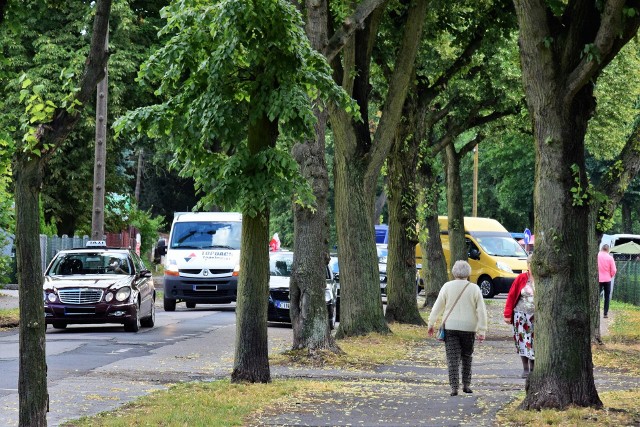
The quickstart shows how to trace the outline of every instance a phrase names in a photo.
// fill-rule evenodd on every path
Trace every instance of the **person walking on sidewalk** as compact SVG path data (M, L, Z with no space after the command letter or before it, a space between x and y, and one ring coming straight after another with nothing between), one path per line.
M520 356L522 362L523 370L521 377L525 379L534 368L534 300L535 283L530 268L532 254L527 257L527 265L528 271L517 276L510 288L504 310L504 319L505 323L513 325L514 340L517 352Z
M434 336L434 323L442 314L446 313L443 321L445 330L445 349L448 367L449 381L451 388L451 396L457 396L460 380L460 362L462 362L462 376L463 392L468 393L473 393L470 387L472 375L472 358L476 336L480 342L484 341L487 328L487 314L482 294L478 286L468 281L471 271L470 265L465 261L458 260L454 265L452 269L454 280L445 283L441 289L432 309L428 322L428 336Z
M598 254L597 262L598 260L599 288L599 293L604 292L604 318L607 318L609 309L611 290L611 283L617 271L614 259L609 253L609 244L603 244Z

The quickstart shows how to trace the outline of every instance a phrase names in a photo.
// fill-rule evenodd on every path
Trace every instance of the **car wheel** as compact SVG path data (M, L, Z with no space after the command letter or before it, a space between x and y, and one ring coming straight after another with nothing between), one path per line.
M192 302L186 302L186 307L190 309L196 307L196 303Z
M170 312L175 311L176 307L176 301L175 299L171 299L164 297L163 302L164 311Z
M138 332L138 331L140 327L140 306L139 302L137 303L135 307L135 313L132 319L128 321L124 324L124 328L125 332Z
M336 310L335 308L336 314L336 321L339 322L340 320L340 300L339 297L336 301Z
M335 304L332 304L328 306L328 320L329 328L330 330L334 330L336 325L336 308Z
M141 326L150 328L154 326L155 324L155 319L156 311L155 306L155 302L153 299L151 306L151 311L149 316L142 319L140 321Z
M67 328L67 324L63 322L53 322L52 325L54 329L65 329Z
M478 280L478 285L484 298L492 298L495 294L495 287L491 279L487 276L483 276Z

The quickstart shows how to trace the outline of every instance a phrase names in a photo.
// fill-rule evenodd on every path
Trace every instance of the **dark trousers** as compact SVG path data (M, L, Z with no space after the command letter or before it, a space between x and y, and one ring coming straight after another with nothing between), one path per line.
M599 292L603 292L604 290L604 316L608 315L609 306L610 302L611 288L611 283L610 281L608 282L599 282Z
M446 329L445 338L445 346L447 362L448 366L449 380L452 390L458 390L460 381L459 375L460 367L460 362L462 362L462 383L464 387L469 387L471 383L471 375L472 355L474 350L475 336L475 332L471 332Z

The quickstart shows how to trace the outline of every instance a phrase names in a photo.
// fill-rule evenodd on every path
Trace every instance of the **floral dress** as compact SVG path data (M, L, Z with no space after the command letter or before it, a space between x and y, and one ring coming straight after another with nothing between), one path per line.
M534 335L534 285L531 276L522 290L519 298L514 310L514 320L513 324L514 330L514 339L518 355L534 360L534 351L533 347Z

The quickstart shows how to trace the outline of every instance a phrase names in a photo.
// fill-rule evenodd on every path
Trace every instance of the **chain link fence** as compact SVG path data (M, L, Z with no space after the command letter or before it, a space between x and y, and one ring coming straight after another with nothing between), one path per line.
M635 259L627 260L616 260L617 272L614 279L612 297L615 300L640 306L640 260L633 258Z

